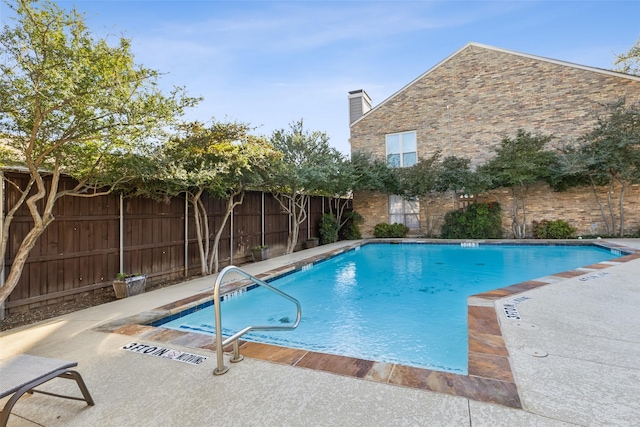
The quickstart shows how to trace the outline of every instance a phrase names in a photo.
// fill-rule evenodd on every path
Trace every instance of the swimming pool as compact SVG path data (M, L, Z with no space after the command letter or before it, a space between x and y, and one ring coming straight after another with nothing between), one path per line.
M247 335L245 339L297 348L463 374L467 373L467 297L496 288L617 257L608 250L590 246L577 247L567 246L538 247L534 246L488 245L465 247L451 245L399 244L369 244L271 283L301 301L303 309L302 322L297 330L290 332L258 332ZM259 288L222 302L223 334L228 335L250 324L285 324L295 319L295 310L290 303ZM161 326L168 328L214 334L213 306Z

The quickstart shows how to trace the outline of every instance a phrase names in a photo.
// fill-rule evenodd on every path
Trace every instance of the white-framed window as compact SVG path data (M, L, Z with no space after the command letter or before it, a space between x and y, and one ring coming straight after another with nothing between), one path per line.
M387 163L389 167L407 167L415 165L417 161L417 140L415 131L411 131L409 132L396 133L386 135L386 147Z
M395 195L389 195L389 224L398 223L403 224L411 229L420 229L419 216L419 204L418 200L406 200L403 196Z

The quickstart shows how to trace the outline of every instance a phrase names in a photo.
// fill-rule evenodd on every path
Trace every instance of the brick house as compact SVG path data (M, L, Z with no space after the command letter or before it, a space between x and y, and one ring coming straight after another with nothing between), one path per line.
M349 92L350 138L351 152L367 152L396 166L412 166L418 158L429 157L439 149L443 155L470 158L474 167L490 159L504 137L515 137L517 130L522 129L535 134L554 135L554 145L573 141L593 129L596 122L595 113L602 110L602 105L625 97L628 103L640 101L640 77L569 63L470 42L372 109L369 97L363 89ZM428 202L408 201L399 196L367 192L354 194L354 210L361 214L365 221L361 229L363 236L371 236L375 224L382 222L403 222L412 229L412 234L438 234L445 213L469 203L471 195L447 194ZM561 193L552 192L546 184L535 185L527 198L528 224L532 221L563 219L578 229L579 234L595 234L604 232L600 209L591 188L581 188ZM625 196L625 229L634 232L640 228L640 186L633 186ZM511 221L508 216L509 189L497 189L482 198L499 201L503 204L505 230L510 228Z

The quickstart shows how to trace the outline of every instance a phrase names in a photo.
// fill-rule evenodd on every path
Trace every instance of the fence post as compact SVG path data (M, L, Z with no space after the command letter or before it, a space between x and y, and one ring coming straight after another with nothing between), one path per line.
M119 209L120 213L119 224L119 272L124 274L124 199L123 194L120 194L120 203Z
M306 200L308 200L307 207L307 237L305 238L310 239L311 237L311 197L310 197Z
M188 277L188 242L188 224L189 206L187 194L185 192L185 202L184 237L184 273L185 277Z
M0 230L4 230L4 216L5 194L5 186L4 175L3 171L0 171ZM5 283L5 264L6 252L1 259L0 264L0 288L4 287ZM4 301L0 305L0 320L5 320L5 306Z
M229 261L230 265L233 265L233 251L234 243L233 245L234 235L234 217L235 207L231 209L230 218L230 259Z
M266 241L265 234L265 223L266 219L265 212L265 193L261 191L261 245L264 246Z

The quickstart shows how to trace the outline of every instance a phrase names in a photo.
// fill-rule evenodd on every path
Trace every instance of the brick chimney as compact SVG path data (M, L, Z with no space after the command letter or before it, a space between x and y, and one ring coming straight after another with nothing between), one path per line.
M358 89L360 90L350 91L348 96L349 102L349 124L351 124L357 120L371 110L371 99L368 95L363 89Z

